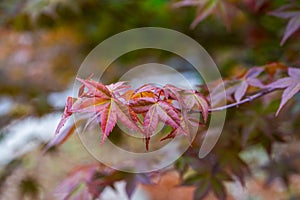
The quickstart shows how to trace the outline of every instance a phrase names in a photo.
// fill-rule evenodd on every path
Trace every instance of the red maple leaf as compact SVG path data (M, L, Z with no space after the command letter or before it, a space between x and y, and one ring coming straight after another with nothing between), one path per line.
M185 91L183 96L182 97L184 103L183 108L184 110L191 111L189 110L199 111L201 112L204 120L204 122L206 122L208 117L208 113L209 105L207 99L200 93L196 91Z
M102 139L103 142L113 129L115 126L118 120L128 127L130 129L141 133L143 132L138 126L135 122L136 122L131 116L130 112L131 113L130 109L132 109L118 100L113 98L112 98L106 106L102 112L100 119L100 123L103 134Z
M180 112L176 110L173 106L163 101L158 101L151 106L145 116L143 125L146 136L146 147L148 150L148 146L149 140L148 140L155 131L160 121L161 121L169 125L174 129L175 129L179 128L181 123L180 116Z
M70 97L68 97L67 100L64 112L60 121L55 132L57 134L59 133L61 129L64 125L68 119L72 114L72 113L71 109L74 103L77 99Z

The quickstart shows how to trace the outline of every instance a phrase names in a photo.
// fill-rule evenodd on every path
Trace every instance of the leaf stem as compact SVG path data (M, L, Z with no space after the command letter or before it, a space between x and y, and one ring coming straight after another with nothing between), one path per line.
M279 90L276 88L268 88L266 89L254 94L255 95L249 96L238 102L237 102L214 108L211 108L207 111L212 112L226 110L226 109L238 106L245 103L250 102L260 97L270 93L276 90Z

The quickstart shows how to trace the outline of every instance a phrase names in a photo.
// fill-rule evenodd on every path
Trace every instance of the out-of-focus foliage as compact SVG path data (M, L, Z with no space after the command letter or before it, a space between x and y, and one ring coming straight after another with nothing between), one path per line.
M282 37L281 45L285 43L287 39L297 31L300 27L300 6L295 3L296 4L285 5L276 10L270 13L273 15L278 17L283 18L289 19L289 22L286 28L285 33L283 39Z

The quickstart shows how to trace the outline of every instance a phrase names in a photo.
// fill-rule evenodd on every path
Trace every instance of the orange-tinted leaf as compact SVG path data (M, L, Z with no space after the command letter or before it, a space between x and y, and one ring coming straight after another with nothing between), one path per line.
M133 95L134 91L132 90L128 90L124 92L123 97L128 103L129 101Z
M141 98L137 98L130 100L130 106L134 112L135 112L139 114L139 113L143 113L147 112L152 105L158 101L158 99L157 98L149 97L139 97Z
M144 85L139 88L135 90L135 94L137 94L147 92L155 94L158 94L161 89L155 86L148 84L146 84Z
M270 63L264 66L265 70L265 72L273 77L275 75L278 70L286 70L287 68L287 66L281 63L273 62L274 63Z
M109 100L101 98L100 98L94 97L96 98L82 98L77 100L73 105L71 110L73 111L71 112L82 113L87 113L98 112L102 111L106 104L109 103Z

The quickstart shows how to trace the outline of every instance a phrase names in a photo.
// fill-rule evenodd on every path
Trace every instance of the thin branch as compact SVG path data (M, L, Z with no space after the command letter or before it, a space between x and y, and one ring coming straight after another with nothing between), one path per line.
M250 102L260 97L272 92L279 89L275 88L268 88L270 89L266 89L259 92L251 96L249 96L242 100L241 101L230 104L223 106L209 109L209 112L212 112L225 110L229 108L235 107L245 103Z

